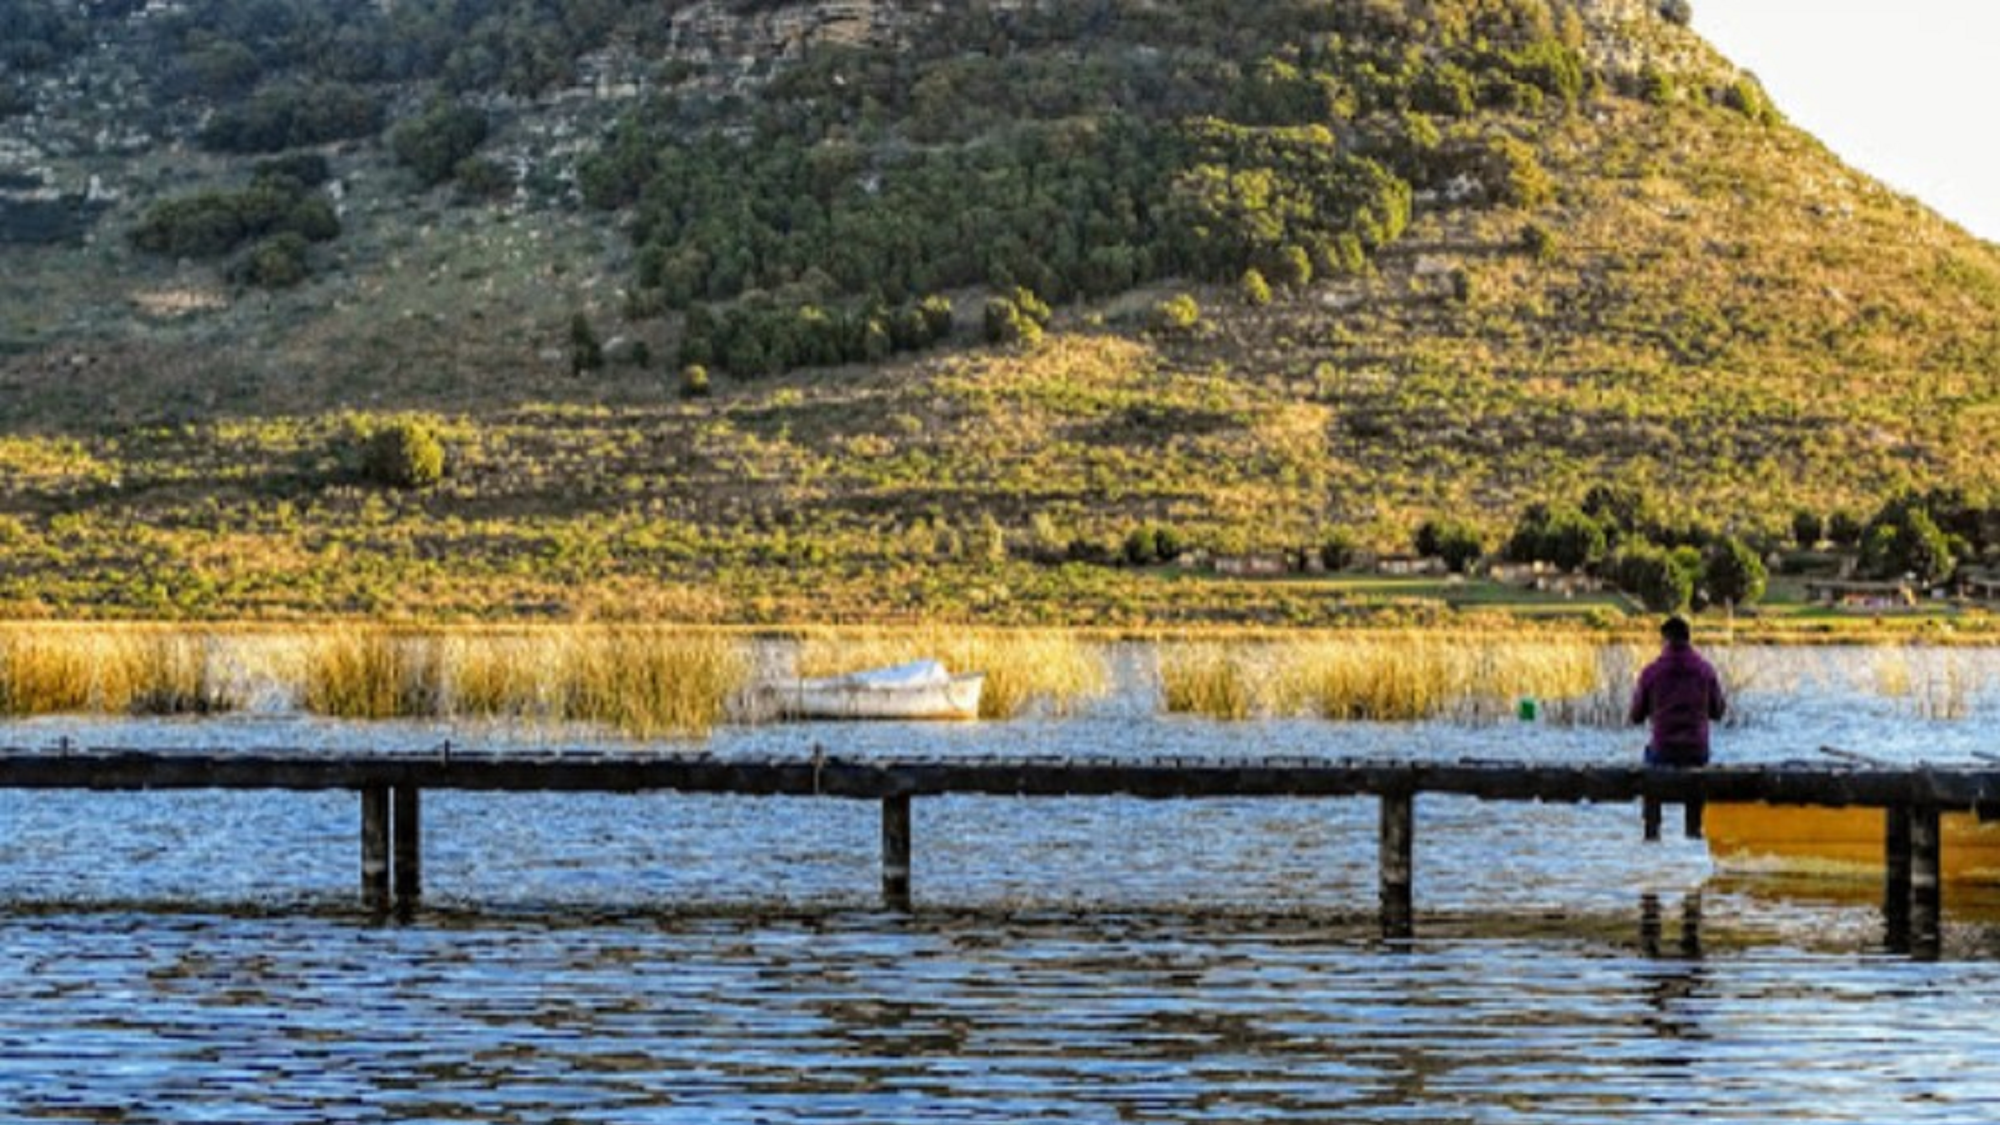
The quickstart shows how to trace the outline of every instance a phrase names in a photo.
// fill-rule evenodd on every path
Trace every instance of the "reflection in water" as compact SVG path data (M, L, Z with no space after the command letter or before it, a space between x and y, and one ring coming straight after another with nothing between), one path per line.
M2000 1072L1978 998L2000 996L2000 966L1973 962L1927 966L1712 939L1701 932L1704 897L1642 901L1641 932L1658 931L1655 951L1631 957L1625 940L1521 934L1510 920L1456 919L1448 937L1420 937L1389 956L1367 922L1247 916L959 912L714 916L519 917L442 911L414 927L373 928L343 916L1 912L0 1100L22 1119L299 1122L337 1120L622 1121L1554 1121L1657 1120L1970 1121L2000 1113Z
M357 808L348 794L0 794L0 1115L8 1120L630 1122L980 1121L1577 1122L1968 1122L2000 1120L2000 1062L1989 1049L2000 990L2000 904L1953 887L1939 964L1884 956L1880 884L1798 886L1713 877L1703 845L1676 837L1641 846L1630 806L1496 807L1426 795L1417 808L1414 938L1384 942L1378 918L1377 811L1373 801L1134 802L946 798L917 803L913 917L879 913L879 810L858 802L651 795L426 795L426 908L411 926L374 926L357 908ZM1276 722L1238 726L1153 717L1150 698L1128 691L1077 719L945 728L772 727L721 731L715 753L980 753L1375 755L1604 761L1636 756L1628 733L1519 724L1477 728ZM1812 745L1865 745L1884 756L1963 756L1986 736L1973 724L1893 723L1835 684L1766 709L1747 691L1751 723L1723 735L1733 761L1777 760ZM183 745L212 730L230 745L435 746L438 728L339 728L265 717L222 726L13 724L2 741Z
M1644 1024L1659 1039L1669 1041L1699 1041L1711 1038L1698 1019L1699 1006L1706 998L1707 975L1702 963L1703 952L1701 939L1702 899L1698 891L1684 895L1678 917L1676 940L1670 944L1663 941L1663 916L1660 896L1649 892L1641 896L1640 942L1643 955L1660 963L1647 975L1644 993L1647 1009ZM1699 1060L1696 1056L1677 1054L1657 1057L1660 1066L1695 1067Z

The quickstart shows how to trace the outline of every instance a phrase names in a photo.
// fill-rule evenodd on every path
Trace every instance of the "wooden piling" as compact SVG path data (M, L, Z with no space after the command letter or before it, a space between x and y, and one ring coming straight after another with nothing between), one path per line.
M1910 921L1912 901L1912 856L1911 839L1912 811L1907 805L1891 805L1884 810L1885 870L1883 905L1887 931L1887 944L1892 949L1907 951L1910 937Z
M1704 819L1705 803L1698 799L1690 799L1683 805L1683 822L1685 838L1691 840L1704 839Z
M1390 937L1410 937L1413 930L1414 828L1415 794L1410 789L1398 789L1382 793L1379 848L1381 913L1384 935Z
M906 794L894 794L882 799L882 886L885 908L906 913L912 910L911 889L911 798Z
M387 910L391 902L390 879L390 792L387 786L368 786L360 791L361 819L361 867L363 903L366 909L378 912Z
M1910 852L1910 923L1912 944L1915 948L1935 950L1941 936L1942 894L1941 869L1942 846L1939 810L1934 806L1919 806L1911 809L1908 817Z
M1662 822L1662 802L1656 797L1650 795L1643 797L1643 839L1649 842L1655 842L1661 840Z
M421 854L420 791L412 785L399 785L394 788L392 828L393 838L393 877L395 906L400 911L410 911L421 897Z

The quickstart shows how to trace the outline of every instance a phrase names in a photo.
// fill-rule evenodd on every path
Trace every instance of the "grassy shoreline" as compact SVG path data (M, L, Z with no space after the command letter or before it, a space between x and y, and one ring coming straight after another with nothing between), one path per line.
M601 624L474 625L238 622L223 624L56 622L0 622L0 720L59 714L202 715L241 710L304 713L337 720L415 719L579 726L637 740L704 737L718 725L771 718L763 685L797 675L828 675L927 656L988 677L982 718L1070 714L1112 689L1117 646L1138 645L1162 712L1228 720L1308 716L1333 721L1494 721L1530 699L1551 722L1592 725L1618 722L1629 683L1656 643L1648 626L1590 630L1493 620L1455 629L1013 629L951 625L762 627ZM1840 637L1870 650L1866 691L1902 699L1928 718L1966 718L1986 683L1973 644L1992 647L1996 638L1919 633ZM1697 637L1739 685L1758 682L1765 639L1703 619Z

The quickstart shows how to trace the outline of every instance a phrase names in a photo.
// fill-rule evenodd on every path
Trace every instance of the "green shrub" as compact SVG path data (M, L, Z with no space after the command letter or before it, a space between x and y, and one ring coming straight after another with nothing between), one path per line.
M1183 293L1157 303L1153 308L1152 325L1155 331L1176 334L1190 333L1201 324L1201 310L1195 298L1189 294Z
M235 272L237 279L247 284L269 289L289 288L300 284L310 275L307 240L296 233L286 232L272 236L254 246Z
M1246 303L1254 307L1268 306L1273 298L1272 289L1261 272L1253 267L1245 270L1239 283L1239 291Z
M1029 346L1039 343L1052 313L1049 307L1026 288L1017 288L1008 296L996 296L987 301L984 311L984 325L985 337L989 343Z
M1744 76L1731 83L1721 94L1721 103L1757 124L1773 124L1780 118L1775 107L1761 86L1752 78Z
M163 200L149 207L128 237L140 251L174 257L220 257L247 243L268 236L290 234L312 243L335 239L342 229L330 203L322 196L308 193L304 183L289 175L262 171L248 188L233 192L209 190Z
M199 132L201 146L216 151L242 153L276 152L339 140L372 137L382 128L383 108L373 95L346 83L326 82L308 84L296 83L264 88L247 101L218 110Z
M362 451L361 470L364 480L381 486L404 489L421 489L437 484L444 477L446 456L443 444L429 424L416 419L403 419L380 426L366 436Z
M452 178L456 169L485 141L489 128L486 116L482 111L459 102L439 101L418 116L402 121L390 130L387 141L398 162L411 169L425 186L433 186Z
M1530 222L1523 225L1521 236L1522 246L1526 253L1536 261L1545 262L1552 261L1560 255L1560 243L1556 234L1548 228L1536 222Z

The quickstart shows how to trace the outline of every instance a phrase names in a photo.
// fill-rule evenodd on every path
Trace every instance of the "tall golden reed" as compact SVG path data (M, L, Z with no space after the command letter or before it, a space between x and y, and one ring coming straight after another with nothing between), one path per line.
M954 673L980 672L985 675L980 706L982 718L1011 718L1038 704L1056 713L1066 713L1085 700L1101 696L1109 689L1110 675L1103 649L1070 631L990 629L938 626L899 629L813 630L801 637L796 663L799 675L829 676L927 658L940 660Z
M1444 717L1492 718L1511 712L1517 699L1570 700L1598 690L1604 678L1596 646L1589 641L1550 639L1504 640L1443 634L1413 633L1393 635L1343 635L1272 641L1239 641L1168 647L1160 660L1162 697L1167 710L1238 719L1260 714L1308 714L1335 720L1410 721Z
M1156 653L1163 708L1170 713L1199 715L1221 719L1240 720L1250 718L1259 703L1252 695L1259 675L1253 667L1254 655L1248 645L1240 642L1231 644L1210 642L1165 644Z
M123 709L139 714L164 715L210 714L240 709L244 702L216 660L220 647L216 637L155 629L132 640L126 685L128 699Z
M686 634L660 628L632 626L582 630L566 638L557 669L561 717L569 720L607 724L636 739L666 735L704 735L725 718L730 702L746 687L752 666L741 640L711 633Z
M82 712L172 714L226 711L238 705L211 660L212 638L154 626L81 626L35 623L0 628L0 714L24 716Z
M317 631L307 638L300 704L311 713L342 719L379 719L431 717L441 714L444 700L442 646L440 635L378 626L354 626Z
M0 715L25 716L89 711L97 704L97 636L57 626L29 625L9 628L0 633Z

